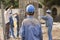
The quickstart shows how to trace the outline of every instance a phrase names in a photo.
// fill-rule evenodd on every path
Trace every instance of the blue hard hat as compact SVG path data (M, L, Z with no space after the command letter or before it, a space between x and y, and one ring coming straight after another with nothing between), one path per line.
M26 12L31 13L33 13L35 11L35 7L31 4L26 7Z

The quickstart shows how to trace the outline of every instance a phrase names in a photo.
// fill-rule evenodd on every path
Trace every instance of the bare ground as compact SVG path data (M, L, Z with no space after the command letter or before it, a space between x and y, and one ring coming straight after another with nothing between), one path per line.
M53 27L52 34L53 40L60 40L60 23L58 24L54 24ZM45 24L43 28L42 26L43 34L43 40L48 40L47 27L46 29ZM3 29L4 28L0 27L0 40L3 40ZM16 39L11 38L8 40L20 40L20 38L16 38Z

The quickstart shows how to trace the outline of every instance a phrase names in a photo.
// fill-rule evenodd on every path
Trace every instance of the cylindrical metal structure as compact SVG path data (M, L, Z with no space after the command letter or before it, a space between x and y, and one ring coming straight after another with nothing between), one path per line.
M38 18L38 0L19 0L19 6L20 10L19 14L20 12L19 19L19 25L21 28L21 26L23 20L26 16L26 15L25 12L26 14L25 10L26 6L31 3L32 4L34 5L36 9L35 8L35 12L34 17L37 18Z
M1 1L1 9L2 21L3 32L4 40L8 40L6 38L6 34L5 31L6 33L5 28L5 23L4 14L3 3Z
M29 5L30 3L34 5L36 9L35 8L35 13L34 17L37 18L38 16L38 0L19 0L19 4L20 12L20 21L24 19L25 17L25 9L28 3Z

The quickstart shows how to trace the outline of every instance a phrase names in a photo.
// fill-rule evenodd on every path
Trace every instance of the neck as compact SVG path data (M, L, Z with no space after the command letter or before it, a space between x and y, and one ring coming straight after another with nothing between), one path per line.
M51 14L46 14L49 15Z
M27 18L33 18L33 16L31 15L27 15Z

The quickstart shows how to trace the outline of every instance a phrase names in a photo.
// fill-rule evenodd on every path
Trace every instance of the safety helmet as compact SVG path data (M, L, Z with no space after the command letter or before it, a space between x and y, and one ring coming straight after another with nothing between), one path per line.
M51 12L52 11L48 9L46 12L46 13L50 14Z
M51 13L51 10L49 9L45 12L49 14Z
M31 4L26 7L26 12L31 13L33 13L35 11L35 7Z

